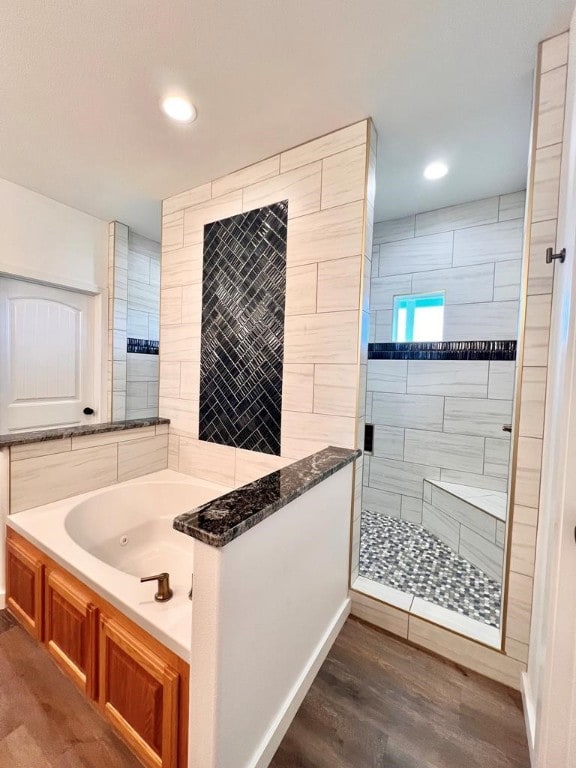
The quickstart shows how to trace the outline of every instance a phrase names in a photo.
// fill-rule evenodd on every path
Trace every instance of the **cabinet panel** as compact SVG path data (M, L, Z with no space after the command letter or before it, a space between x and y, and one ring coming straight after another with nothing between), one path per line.
M125 616L117 609L10 528L7 532L7 607L22 625L38 640L43 641L52 657L89 697L98 702L101 711L143 763L150 768L184 768L187 764L189 665Z
M100 624L100 703L107 717L144 763L151 768L176 768L178 760L178 707L179 675L174 669L146 647L133 635L114 619L102 617Z
M7 607L35 639L41 640L43 635L43 621L42 598L44 567L33 548L9 538L7 542Z
M97 609L90 601L89 595L73 579L62 572L53 570L48 573L46 584L45 639L49 651L61 667L79 686L90 698L96 698L97 690Z

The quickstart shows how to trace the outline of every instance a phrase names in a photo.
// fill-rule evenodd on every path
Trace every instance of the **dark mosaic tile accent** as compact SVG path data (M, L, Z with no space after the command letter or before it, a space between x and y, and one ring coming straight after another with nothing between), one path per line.
M517 340L503 340L501 341L455 341L433 342L391 343L369 343L368 348L368 359L380 360L385 359L420 360L479 360L512 361L516 359Z
M280 451L285 298L286 287L287 201L278 203L206 225L204 229L204 255L203 278L199 439L240 448L278 455Z
M226 494L174 519L173 527L177 530L210 545L217 547L224 546L350 463L362 454L358 449L346 449L331 446Z
M498 628L500 623L501 585L456 553L433 534L418 524L363 509L361 523L360 560L359 572L361 576L403 591L481 622Z
M147 340L131 338L127 338L127 352L134 354L142 354L159 355L159 341L153 340Z
M16 445L23 445L58 439L64 439L70 437L121 431L162 424L170 424L170 419L155 417L146 418L104 423L87 424L71 427L67 427L0 435L0 448Z

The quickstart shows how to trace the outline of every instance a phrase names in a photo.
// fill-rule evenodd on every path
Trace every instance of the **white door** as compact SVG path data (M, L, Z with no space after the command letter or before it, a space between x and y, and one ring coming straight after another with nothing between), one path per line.
M94 350L94 298L84 294L13 279L0 278L0 433L75 425L94 421L94 416L83 414L85 408L95 409Z

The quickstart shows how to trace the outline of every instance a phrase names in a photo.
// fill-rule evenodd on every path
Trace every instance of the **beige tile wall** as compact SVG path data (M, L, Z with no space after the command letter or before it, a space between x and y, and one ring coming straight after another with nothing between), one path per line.
M361 280L372 249L366 246L365 232L371 229L374 188L369 172L376 154L368 151L374 135L370 121L365 120L163 201L160 372L160 415L171 418L169 467L230 486L239 486L330 444L354 447L359 427L357 408L361 370L365 365L365 355L359 345L363 327ZM281 456L276 457L198 441L203 226L207 223L279 201L288 198L287 282Z
M127 335L128 279L128 227L118 222L112 222L109 226L109 336L108 348L109 352L109 368L111 375L109 382L109 420L119 421L126 419L126 386L127 364L126 339Z
M159 335L158 318L160 294L160 244L134 233L126 225L113 221L109 226L109 328L108 351L109 369L107 414L104 420L115 421L156 416L158 412L158 357L150 355L127 354L127 337L157 340Z
M518 384L520 390L518 419L515 427L518 432L516 463L516 485L509 543L510 568L505 631L505 652L510 657L526 663L528 654L536 541L539 505L548 357L554 266L545 264L545 249L556 246L556 236L565 105L568 52L568 32L541 43L539 60L537 102L535 121L534 161L527 269L526 317L524 331L523 359Z
M138 429L97 434L10 447L10 512L14 513L103 487L167 468L168 462L168 425L158 425Z
M518 437L512 514L508 542L508 586L504 607L504 643L502 652L493 650L363 595L353 593L353 613L411 641L515 688L520 688L520 675L527 663L540 487L540 481L553 273L554 265L545 265L545 248L555 246L568 55L568 32L541 43L537 76L537 101L534 117L533 167L528 180L528 213L524 263L526 291L523 300L525 315L523 334L520 338L519 368L517 386L518 398L514 429ZM394 231L379 234L392 240L413 237L414 216L394 222ZM432 236L437 230L432 216L419 234Z
M159 341L160 269L160 243L128 230L128 246L127 337L143 340ZM126 380L126 419L133 419L154 417L158 414L159 366L158 355L127 353Z

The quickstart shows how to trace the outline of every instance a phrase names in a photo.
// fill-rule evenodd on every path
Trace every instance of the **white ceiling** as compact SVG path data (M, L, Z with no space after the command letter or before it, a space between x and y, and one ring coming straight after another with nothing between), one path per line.
M119 219L148 236L158 236L160 199L367 116L373 116L380 137L376 215L377 221L525 186L532 76L537 41L567 29L574 0L219 0L17 0L0 0L0 176L104 219ZM199 110L198 122L185 127L170 123L158 109L160 97L173 88L189 95ZM432 184L421 179L424 164L441 156L453 169L445 180Z

